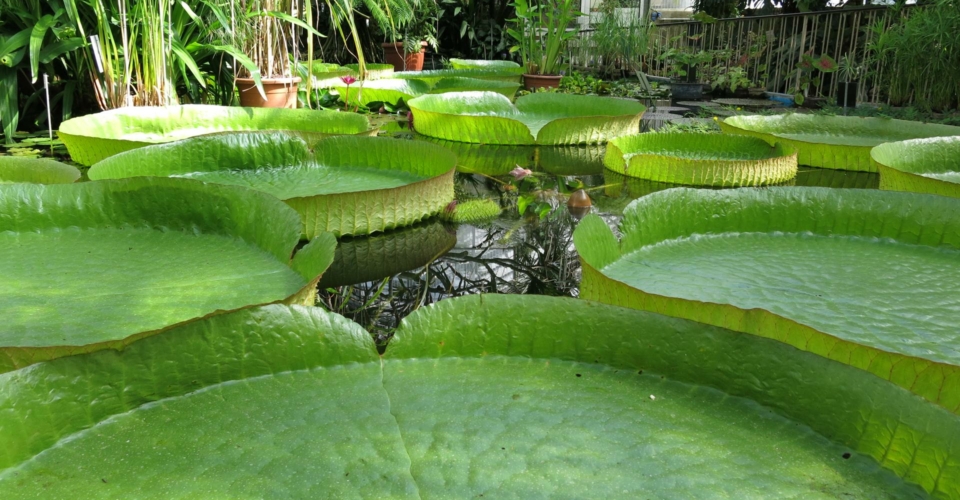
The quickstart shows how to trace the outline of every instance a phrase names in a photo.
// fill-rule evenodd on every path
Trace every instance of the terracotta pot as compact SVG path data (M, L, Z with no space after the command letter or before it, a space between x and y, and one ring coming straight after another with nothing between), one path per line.
M559 85L562 77L558 75L543 75L523 74L525 89L532 92L536 89L545 88L557 88Z
M262 85L266 96L266 100L260 95L253 78L236 78L236 85L239 92L239 100L242 107L297 108L297 94L300 77L293 78L262 78Z
M426 42L421 42L421 51L413 53L405 53L404 45L401 41L397 43L382 43L385 62L394 66L394 71L421 71L423 68L425 51L427 44Z

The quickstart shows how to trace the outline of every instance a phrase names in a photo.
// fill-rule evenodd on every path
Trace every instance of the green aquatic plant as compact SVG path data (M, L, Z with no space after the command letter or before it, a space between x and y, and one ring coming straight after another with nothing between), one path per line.
M797 170L796 152L778 143L771 146L761 139L752 137L700 133L648 134L625 135L608 143L604 163L607 168L628 176L659 182L688 185L727 187L768 185L781 183L795 177Z
M231 131L284 130L312 139L332 135L370 135L376 133L366 117L358 114L300 109L247 108L199 105L162 107L127 107L67 120L61 124L58 134L75 162L89 166L112 155L153 144L159 144L212 133Z
M871 156L880 173L880 188L886 190L920 192L960 198L960 136L924 139L920 139L884 144L873 148Z
M39 158L29 158L13 156L0 156L0 184L11 183L65 184L77 181L81 176L81 172L75 167L54 160Z
M366 106L374 102L382 102L396 105L402 102L407 102L415 97L426 94L437 94L451 92L478 91L489 91L501 94L512 100L520 84L493 80L484 80L472 78L452 77L438 80L400 79L386 79L367 81L352 88L349 93L344 85L335 84L331 87L340 94L341 98L352 104Z
M499 203L490 199L472 199L464 202L452 203L441 213L441 217L451 222L458 223L476 223L488 221L496 218L501 214L502 209Z
M620 227L622 238L619 243L602 219L584 219L573 238L583 263L581 297L695 320L785 342L797 348L847 363L890 381L954 413L960 412L960 391L954 381L960 377L960 352L955 341L960 312L954 299L960 291L960 200L919 194L853 189L774 187L764 189L700 190L682 188L652 193L627 206Z
M132 341L199 318L265 303L312 301L317 280L333 259L335 240L330 234L321 234L295 253L301 224L296 212L270 196L238 187L211 185L184 179L142 178L58 185L0 184L0 254L5 265L0 266L0 310L4 310L4 323L0 330L0 372L57 357L106 348L119 348Z
M393 74L394 78L423 80L432 84L440 80L447 78L470 78L486 80L502 81L510 83L520 83L524 69L517 67L504 67L495 69L481 68L446 69L436 70L410 71L397 72Z
M490 92L461 92L417 97L408 103L414 116L414 127L417 132L431 137L460 142L511 145L567 145L604 143L613 138L639 131L639 123L645 107L637 102L611 98L549 93L530 94L518 98L515 105L502 95Z
M187 177L213 183L236 185L262 191L283 200L301 215L304 235L307 239L324 232L331 232L338 236L368 234L411 224L436 214L453 198L453 181L456 159L450 152L440 147L420 142L371 137L330 137L310 143L299 137L279 132L265 133L250 132L202 136L173 143L142 148L113 156L92 166L88 174L92 180L147 176Z
M522 71L522 67L516 62L507 60L482 60L468 59L452 58L447 61L453 69L458 69L481 70L494 73L515 73L518 71Z
M771 144L779 142L797 150L799 164L816 167L875 172L876 168L870 158L870 149L884 143L919 138L960 135L960 127L929 123L921 123L902 120L845 116L829 116L806 114L789 114L769 116L754 115L729 117L719 122L723 133L750 135L762 138Z
M957 495L959 418L863 371L777 342L693 322L580 300L533 296L477 295L442 302L415 312L404 321L381 357L368 333L343 317L314 308L273 305L214 317L139 341L119 352L105 351L55 360L0 377L0 487L9 499L36 497L137 498L203 497L213 490L230 497L274 495L293 498L318 496L419 498L436 496L508 498L538 496L665 498L765 496L816 498L919 498L926 492L946 499Z

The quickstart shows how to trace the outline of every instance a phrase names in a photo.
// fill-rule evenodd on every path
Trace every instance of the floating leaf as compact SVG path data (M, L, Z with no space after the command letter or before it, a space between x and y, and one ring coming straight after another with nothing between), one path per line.
M917 138L960 135L960 127L892 119L800 114L770 116L735 116L720 121L721 130L726 133L757 136L772 144L779 142L798 150L798 164L826 168L875 172L876 168L870 160L870 150L875 146L885 143Z
M608 144L604 162L606 167L616 172L629 176L653 181L687 185L728 187L778 184L793 178L797 173L796 152L779 144L771 146L761 139L753 137L700 133L650 133L619 137Z
M447 300L415 312L404 321L381 359L368 332L341 317L318 309L274 305L210 318L138 342L119 352L106 351L56 360L0 377L0 487L8 498L198 498L207 496L309 498L320 496L375 498L527 498L531 497L612 498L780 497L789 498L916 498L924 495L918 484L938 497L950 497L957 492L958 418L866 372L772 341L701 324L579 300L532 296L489 295Z
M920 192L960 198L960 137L943 137L941 138L920 139L884 144L873 148L871 155L880 172L880 188L887 190Z
M547 93L530 94L517 99L515 105L502 95L490 92L463 92L421 96L408 103L414 115L414 125L417 132L431 137L453 141L487 144L526 145L567 145L604 143L613 138L639 131L639 123L645 108L636 101L602 97Z
M75 162L88 166L115 154L144 146L170 142L191 137L226 131L285 130L312 139L332 135L376 135L366 117L357 114L332 111L318 111L303 109L249 108L203 105L186 105L162 107L126 107L71 119L62 123L58 135L63 140Z
M303 234L308 238L324 232L331 232L338 236L366 234L411 224L437 213L453 198L453 176L457 159L441 147L419 142L370 137L336 137L322 139L311 144L298 137L280 132L265 133L245 132L202 136L173 143L146 147L113 156L94 165L87 174L92 180L147 176L167 176L186 177L214 183L242 186L264 192L285 201L302 216Z
M0 373L45 359L106 348L119 348L134 340L198 318L255 305L283 301L298 302L312 297L317 279L333 258L335 239L329 234L320 235L291 258L300 235L300 221L295 211L272 197L255 191L182 179L142 178L58 185L0 184L0 265L0 309L5 313L0 332Z
M776 339L801 349L853 365L890 381L955 413L960 412L960 348L955 341L960 312L955 298L960 296L960 200L919 194L851 189L776 187L764 189L700 190L680 188L651 194L634 201L624 212L619 246L602 220L583 221L573 237L584 264L581 297L668 314Z

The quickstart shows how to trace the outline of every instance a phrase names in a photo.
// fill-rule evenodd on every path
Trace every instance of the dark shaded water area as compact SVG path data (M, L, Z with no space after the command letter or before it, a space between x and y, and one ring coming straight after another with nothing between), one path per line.
M626 177L603 168L604 147L549 147L483 146L432 140L407 131L403 122L388 124L380 135L435 142L454 151L459 158L454 190L459 201L481 198L495 200L503 210L495 220L474 224L450 224L435 218L410 227L369 236L340 239L335 262L320 283L317 304L348 317L370 330L380 345L387 341L402 318L421 307L451 297L480 293L536 294L577 297L579 292L580 264L571 236L583 213L573 213L566 207L569 193L582 185L592 199L591 213L599 215L615 230L628 203L642 196L677 186ZM879 174L801 167L797 177L786 185L877 189ZM536 214L521 215L517 200L525 195L551 207L542 217ZM517 190L510 171L518 167L533 170L537 187Z

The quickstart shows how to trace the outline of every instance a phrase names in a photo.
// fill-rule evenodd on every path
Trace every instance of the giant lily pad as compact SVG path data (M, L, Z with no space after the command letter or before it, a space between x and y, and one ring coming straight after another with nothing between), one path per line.
M384 102L395 104L401 101L406 102L415 97L425 94L471 91L492 91L503 95L512 100L520 84L497 81L492 81L469 78L445 78L433 83L416 79L385 79L361 82L348 86L341 82L332 86L342 98L349 104L365 106L373 102Z
M309 300L320 275L333 259L335 241L331 234L320 235L292 257L301 230L296 212L270 196L237 187L210 185L191 180L145 178L48 186L28 184L0 185L0 286L0 307L4 320L0 330L0 372L50 358L105 348L118 348L140 337L209 315L265 303Z
M960 198L960 137L945 137L941 138L919 139L881 145L874 148L870 153L880 172L880 188L887 190L921 192Z
M876 168L871 162L870 151L873 147L885 143L917 138L960 135L960 127L910 121L889 119L801 114L768 116L737 116L724 119L720 123L721 129L727 133L757 136L772 144L778 141L799 151L798 162L803 165L837 169L875 172Z
M453 58L447 60L453 69L473 69L491 72L502 72L512 74L522 74L523 70L519 64L513 61L503 60L477 60Z
M248 108L203 105L186 105L163 107L127 107L72 119L62 123L58 132L74 161L88 166L110 156L139 147L170 142L191 137L225 131L286 130L312 139L332 135L368 135L375 133L366 117L352 113L295 109Z
M778 143L771 146L761 139L752 137L699 133L647 133L616 138L608 144L604 161L606 167L616 172L629 176L653 181L687 185L729 187L777 184L793 178L797 172L797 152Z
M604 143L616 137L638 132L640 120L645 107L635 101L601 97L548 93L531 94L518 98L515 105L502 95L490 92L465 92L419 96L408 103L413 113L415 131L428 136L452 141L487 144L526 145L567 145Z
M506 175L518 166L557 175L595 175L603 172L603 161L604 149L603 145L549 146L491 145L467 143L430 138L418 134L417 139L440 145L454 153L457 158L459 172L498 176Z
M581 297L660 312L780 340L795 347L851 364L891 381L954 412L960 411L960 345L956 325L960 323L960 199L873 190L788 187L784 188L717 190L672 189L641 197L626 208L621 225L622 240L618 245L609 228L599 219L584 220L573 235L584 265Z
M12 157L2 156L0 160L0 184L9 183L24 183L57 184L73 183L79 179L81 175L80 171L73 166L49 159Z
M467 78L502 81L510 83L520 83L524 70L518 66L516 67L482 68L461 68L434 70L414 71L407 71L397 72L393 74L394 78L423 80L432 84L443 79L450 78Z
M403 323L381 360L368 333L341 317L315 308L272 306L220 316L137 342L121 352L106 351L56 360L0 377L0 487L7 498L203 498L211 493L230 498L432 498L703 498L923 498L924 490L946 499L958 494L959 419L870 374L770 340L648 313L571 299L487 295L451 300L417 311Z
M819 168L813 167L799 167L795 181L796 186L824 187L843 188L879 189L880 175L876 172L870 172Z
M360 237L344 238L338 244L333 264L320 281L319 288L343 286L385 278L401 272L423 267L450 250L457 242L456 232L440 222L431 222L374 235Z
M337 235L366 234L411 224L437 213L453 198L453 181L456 159L449 151L426 143L369 137L338 137L319 140L311 146L301 138L278 132L270 133L234 133L198 137L174 143L143 148L116 155L95 165L88 174L92 180L146 176L166 176L187 177L215 183L237 185L259 190L285 201L299 212L303 220L303 233L308 239L322 232L331 232Z

